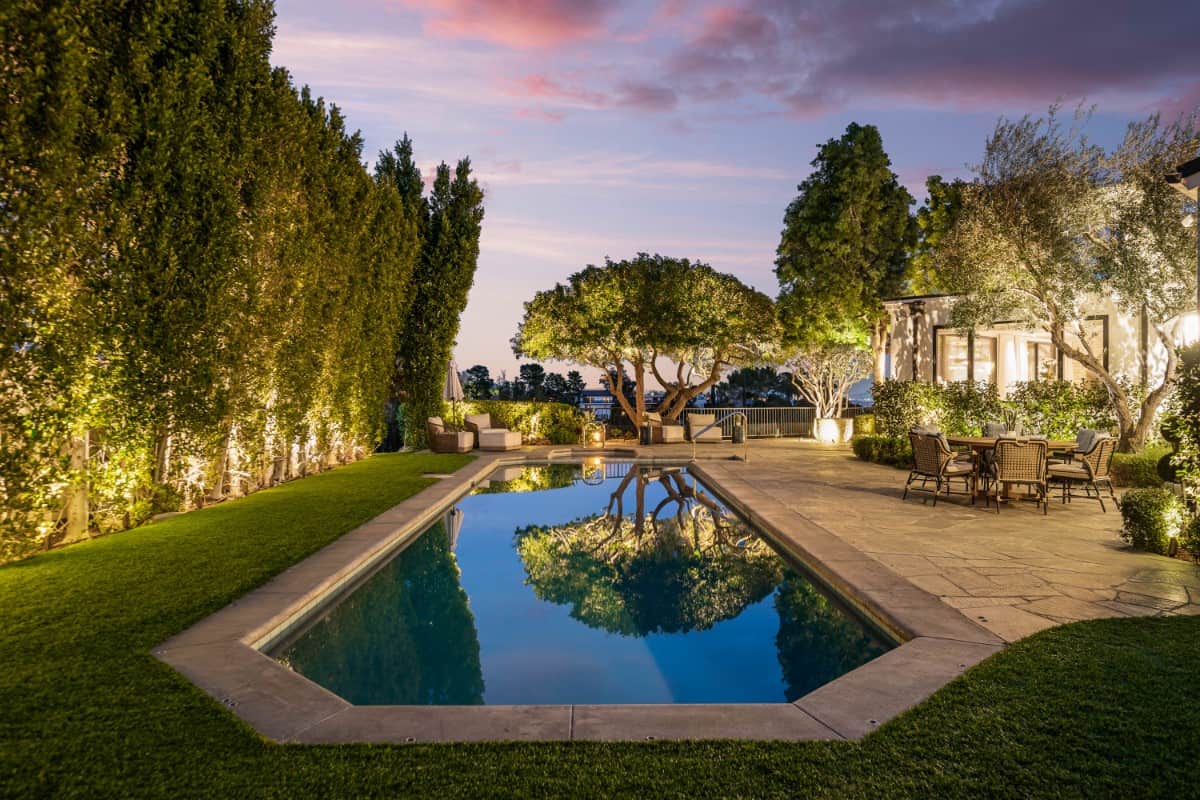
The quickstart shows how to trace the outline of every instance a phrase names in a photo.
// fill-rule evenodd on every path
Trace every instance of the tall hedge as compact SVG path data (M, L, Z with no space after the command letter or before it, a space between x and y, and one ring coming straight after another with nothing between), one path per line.
M414 291L412 276L422 254L425 202L387 179L373 179L362 164L362 143L336 108L314 97L269 63L274 12L267 0L159 0L153 3L14 0L0 6L0 219L0 561L17 557L46 544L136 524L157 511L190 507L256 489L371 452L379 436L395 363L415 293L445 330L460 311L465 292ZM480 223L467 208L478 208L478 190L447 178L433 188L439 215L455 220L455 233ZM468 234L437 241L428 254L441 270L457 260L475 265Z
M401 337L397 360L399 367L398 384L408 418L414 422L406 432L406 444L421 448L426 445L423 419L440 414L444 383L459 327L460 316L466 305L477 263L483 214L483 192L471 175L469 158L458 161L453 179L445 162L439 165L421 224L422 240L421 255L413 280L414 297ZM401 157L401 174L407 174L402 149L396 151Z

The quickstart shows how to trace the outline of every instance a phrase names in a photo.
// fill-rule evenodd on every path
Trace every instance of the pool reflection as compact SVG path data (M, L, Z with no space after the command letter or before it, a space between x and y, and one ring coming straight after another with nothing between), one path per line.
M682 468L645 468L617 462L529 466L501 471L276 656L298 671L357 704L763 702L791 700L880 654L887 647L786 564L767 543Z

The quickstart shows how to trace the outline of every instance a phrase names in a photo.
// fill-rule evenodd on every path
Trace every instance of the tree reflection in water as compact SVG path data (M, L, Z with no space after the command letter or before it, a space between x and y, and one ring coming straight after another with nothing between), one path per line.
M378 704L459 705L482 704L484 687L476 626L443 523L437 523L390 562L382 571L349 595L277 657L283 663L355 704Z
M776 639L778 655L786 688L785 695L789 702L880 655L888 649L881 641L808 582L791 571L776 593L774 603L781 622Z
M571 616L591 627L630 636L704 630L738 615L747 607L765 598L784 578L784 564L769 546L696 485L688 485L681 470L650 470L633 467L609 498L607 510L563 525L526 527L516 530L516 544L530 584L540 599L571 607ZM647 489L651 484L661 487L666 496L652 508L647 508ZM626 494L633 487L633 507L626 513Z

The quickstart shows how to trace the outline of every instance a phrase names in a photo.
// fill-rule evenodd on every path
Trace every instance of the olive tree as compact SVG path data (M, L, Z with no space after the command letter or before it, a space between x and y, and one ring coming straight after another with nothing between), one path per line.
M1046 118L1001 121L991 136L973 182L963 187L960 215L941 240L936 257L939 273L965 294L955 309L956 322L967 327L1000 319L1016 320L1046 331L1060 352L1082 365L1104 385L1113 402L1123 450L1136 449L1145 442L1159 407L1175 381L1177 333L1181 314L1191 309L1195 292L1194 253L1190 232L1181 225L1189 205L1166 184L1162 175L1195 155L1198 142L1194 116L1165 126L1156 116L1130 126L1122 144L1112 154L1089 142L1081 131L1087 115L1077 114L1074 123L1065 126L1054 107ZM1134 388L1106 367L1104 355L1086 335L1086 319L1096 299L1110 296L1125 313L1144 314L1153 336L1166 348L1166 363L1138 407Z

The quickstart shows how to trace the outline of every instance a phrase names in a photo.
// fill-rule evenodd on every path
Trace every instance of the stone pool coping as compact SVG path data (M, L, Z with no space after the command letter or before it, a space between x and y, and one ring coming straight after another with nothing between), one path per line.
M243 597L158 646L152 653L204 690L266 738L284 743L388 743L526 740L771 739L802 740L859 738L932 694L962 672L1003 648L1003 640L800 514L766 496L719 458L687 463L690 470L809 569L813 576L901 643L887 653L790 703L730 704L461 706L355 706L262 653L287 633L288 626L383 562L498 468L554 456L633 458L644 464L681 463L679 459L653 458L653 450L613 447L603 453L556 448L535 448L483 456L350 532Z

